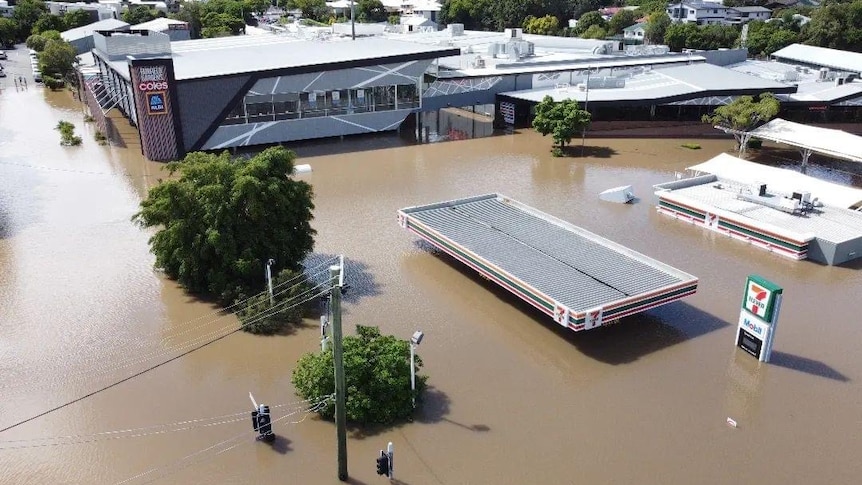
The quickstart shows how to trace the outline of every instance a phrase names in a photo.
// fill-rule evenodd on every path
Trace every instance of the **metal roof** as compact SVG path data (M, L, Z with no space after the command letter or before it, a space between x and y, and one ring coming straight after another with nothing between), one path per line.
M765 7L759 6L735 6L728 9L733 10L740 12L770 12L773 11Z
M696 281L695 277L601 237L498 194L489 194L444 203L408 208L401 211L505 272L575 311L584 311L632 296L645 294L676 284Z
M795 87L780 82L749 75L711 64L699 63L695 64L656 68L641 73L637 73L625 80L625 88L591 88L588 93L573 86L566 89L551 87L532 90L505 92L500 95L539 103L547 94L557 102L569 99L584 102L589 95L589 102L601 102L653 100L671 100L683 98L693 98L718 94L751 94L758 92L786 93L795 91Z
M62 39L70 42L91 36L96 31L109 31L122 29L129 26L129 24L120 20L114 19L105 19L80 27L64 31L61 34Z
M756 137L809 150L832 157L857 162L862 162L862 136L855 135L841 130L817 127L788 121L781 118L777 118L749 132Z
M741 159L728 154L722 153L705 162L688 168L693 171L713 174L721 178L731 179L745 183L753 183L758 182L767 183L770 188L787 193L795 191L808 191L826 205L841 208L849 208L862 203L862 189L836 184L794 171L760 164Z
M183 80L273 70L318 66L323 70L333 64L355 61L380 59L383 63L387 57L403 56L413 56L417 59L429 59L456 54L460 51L447 46L426 45L377 37L337 40L299 40L290 37L275 35L260 35L179 41L171 43L176 79Z
M188 23L183 21L173 19L165 17L160 17L155 19L132 26L131 29L136 30L153 30L155 31L168 30L170 25L188 25Z
M862 95L862 83L857 80L838 85L834 82L825 82L819 79L819 71L815 68L802 67L794 64L774 61L749 60L725 67L741 73L780 82L788 86L796 85L797 89L795 93L778 96L780 100L809 103L814 102L838 102L842 100L851 99Z
M836 69L862 73L862 53L853 52L801 44L793 44L776 51L771 56L772 58L783 59Z
M782 229L784 233L793 233L798 240L809 240L815 237L836 243L862 238L862 213L849 209L825 206L816 209L803 216L793 214L752 202L737 199L737 194L748 189L749 184L719 177L718 184L713 182L672 190L669 194L663 191L661 196L672 201L679 198L682 203L687 199L697 201L710 207L734 213L742 220L748 219L754 222L755 227L759 226L767 230L764 224ZM774 193L768 181L765 181L769 194ZM811 196L820 197L816 192Z

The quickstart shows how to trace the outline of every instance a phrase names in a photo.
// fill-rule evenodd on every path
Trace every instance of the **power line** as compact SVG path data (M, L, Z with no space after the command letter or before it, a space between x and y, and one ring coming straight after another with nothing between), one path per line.
M175 356L100 388L85 395L62 404L35 415L19 421L13 424L0 429L0 433L7 431L56 411L110 389L116 386L153 370L218 341L238 331L254 322L254 319L229 332L205 342ZM316 295L302 302L298 303L294 306L304 303L329 291L328 288ZM277 305L270 310L276 309L279 305ZM270 315L276 313L271 311Z
M164 356L185 348L192 346L201 341L225 331L233 332L258 322L279 312L294 308L328 292L330 288L326 288L311 297L306 296L325 285L321 284L313 287L303 292L264 310L236 328L234 324L229 325L177 344L166 349L154 351L148 354L124 361L118 363L101 369L100 373L105 373L125 368Z
M156 480L162 478L172 471L178 470L190 465L190 464L180 467L183 463L213 450L218 447L255 433L254 431L247 431L227 439L185 456L170 464L160 467L153 468L119 482L115 485L122 485L157 472L163 472L160 474L143 483L151 483ZM305 420L307 416L321 409L334 395L323 397L318 403L304 411L306 413L301 420L284 424L299 424ZM222 454L238 446L243 443L237 443L212 454L209 458ZM291 416L299 413L301 411L295 411L272 421L272 425Z
M94 373L103 374L122 369L160 357L188 347L211 336L227 330L237 331L230 325L169 347L166 349L156 350L124 360L116 362L111 365L98 370L89 369L71 373L65 381L80 382L83 376L88 380L92 378ZM310 292L326 284L322 283L314 286L268 309L262 311L240 327L241 328L256 322L271 315L276 307L285 305L293 300L301 298ZM263 295L268 292L264 291L210 314L186 321L181 326L221 312L229 310L256 297ZM232 312L202 324L167 337L161 340L163 342L171 338L188 333L196 329L201 328L233 315ZM281 287L308 275L304 273L274 287ZM292 290L305 282L301 281L288 288L274 294L279 295ZM316 269L337 259L339 257L333 257L311 269ZM320 271L311 275L311 279L323 273L328 273L328 266L326 270ZM302 304L320 295L320 294L295 304ZM88 362L95 362L102 359L92 359Z
M105 431L86 435L71 435L12 440L0 441L0 450L63 446L88 443L99 441L141 437L176 432L205 427L209 427L243 421L248 418L249 411L242 412L206 418L201 418L170 423L152 425L141 427L118 430ZM312 401L314 399L306 399L300 401L270 406L271 410L286 407L294 408Z

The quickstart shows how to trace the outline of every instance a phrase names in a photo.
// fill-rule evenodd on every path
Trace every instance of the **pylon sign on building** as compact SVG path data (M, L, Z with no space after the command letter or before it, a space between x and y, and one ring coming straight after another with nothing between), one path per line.
M757 275L750 275L746 282L736 337L736 345L757 358L763 362L769 362L783 295L783 288Z

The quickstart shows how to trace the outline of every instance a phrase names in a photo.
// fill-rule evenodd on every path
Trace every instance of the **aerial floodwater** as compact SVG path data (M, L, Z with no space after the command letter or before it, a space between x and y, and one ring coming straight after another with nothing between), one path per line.
M395 448L395 478L404 484L850 484L862 477L862 328L860 324L862 265L829 266L788 259L657 213L651 187L732 147L732 139L700 140L700 151L680 147L686 140L586 140L586 157L553 158L550 140L525 129L511 134L430 144L407 144L396 135L296 145L299 161L314 170L298 176L315 186L315 261L343 253L346 261L345 334L354 334L354 324L373 325L407 340L417 329L426 335L419 349L430 388L413 422L389 429L351 429L348 438L350 483L385 483L375 472L375 456L391 441ZM189 296L155 270L147 242L151 234L130 221L146 191L165 176L161 164L143 161L134 130L117 117L126 145L98 145L79 105L67 92L50 92L33 84L19 92L6 80L0 105L0 429L86 395L179 353L167 351L236 324L232 318L217 319L216 307ZM337 483L335 425L305 414L291 383L291 371L301 354L319 349L318 323L312 320L288 335L263 337L240 333L0 434L0 484L172 483L176 484ZM398 226L398 209L487 193L500 193L699 278L697 294L586 333L567 330ZM746 277L754 273L784 287L784 299L771 362L765 365L733 346ZM272 407L278 437L272 445L253 440L248 392ZM81 147L61 147L55 127L60 120L72 121L84 141ZM630 184L636 198L630 205L599 201L600 191ZM814 170L848 185L855 179L838 171Z

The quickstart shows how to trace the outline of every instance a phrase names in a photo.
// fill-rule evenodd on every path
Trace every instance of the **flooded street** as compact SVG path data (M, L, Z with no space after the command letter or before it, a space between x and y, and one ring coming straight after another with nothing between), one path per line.
M732 140L701 140L702 150L681 149L682 140L587 140L589 158L551 158L551 139L521 129L513 135L384 149L364 138L297 146L300 162L311 164L314 172L302 175L315 189L316 260L343 253L347 261L345 333L352 334L354 324L373 325L406 339L418 328L426 333L419 352L432 389L415 422L392 429L351 433L348 442L351 483L384 483L375 473L374 457L391 440L395 445L395 477L403 484L637 483L672 484L787 483L856 483L862 472L862 360L858 294L862 288L862 265L831 267L792 261L656 213L650 186L732 147ZM48 93L38 86L19 93L5 85L0 109L0 429L76 399L179 353L165 348L233 324L214 315L215 307L191 298L152 268L147 232L129 222L146 190L157 182L163 165L142 160L131 128L128 147L98 146L79 106L67 93ZM0 434L0 484L170 483L174 484L337 483L335 425L296 412L273 426L280 438L272 448L251 438L249 391L275 408L274 419L302 408L289 380L298 357L319 347L319 329L312 321L289 336L262 337L239 333L133 379ZM450 259L436 254L395 222L398 208L497 191L701 278L697 295L605 328L577 333L567 331ZM786 288L771 364L760 364L733 346L745 277L754 272ZM631 183L638 200L633 206L599 202L599 191ZM71 120L84 141L81 147L61 148L55 124ZM96 434L140 428L140 432Z

